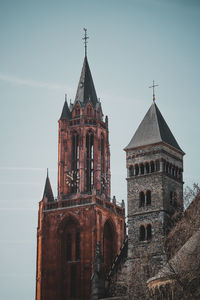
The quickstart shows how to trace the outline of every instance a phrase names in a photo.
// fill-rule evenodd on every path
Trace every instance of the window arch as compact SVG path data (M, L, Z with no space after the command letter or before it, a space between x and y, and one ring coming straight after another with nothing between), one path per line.
M158 160L156 160L155 165L156 169L155 167L156 171L160 171L160 161Z
M135 176L134 175L134 167L131 165L129 168L129 177Z
M143 191L141 191L139 195L139 205L140 207L144 207L145 203L145 195Z
M149 169L149 163L146 163L145 165L147 175L148 174L150 170Z
M79 136L77 132L74 132L72 136L72 165L73 177L73 181L71 186L71 190L72 192L76 192L78 188L78 183L79 165Z
M93 188L94 172L94 134L91 132L93 131L88 131L88 132L86 136L86 191L91 192L92 188Z
M136 163L135 168L135 175L137 176L139 173L139 167Z
M139 239L140 241L144 241L145 239L145 228L142 224L139 229Z
M106 184L104 176L105 168L104 157L105 149L104 136L105 135L101 134L101 188L103 192L105 189L105 184Z
M150 163L150 170L152 174L155 170L154 162L152 160Z
M147 240L151 240L152 236L152 228L151 224L148 224L146 230L147 236Z
M141 164L140 167L140 174L143 175L144 173L144 164Z
M111 220L110 219L105 222L103 232L103 250L104 264L104 268L106 275L108 272L113 262L113 260L115 256L115 231L114 226Z
M146 205L148 205L146 206L151 205L151 192L149 189L146 193Z

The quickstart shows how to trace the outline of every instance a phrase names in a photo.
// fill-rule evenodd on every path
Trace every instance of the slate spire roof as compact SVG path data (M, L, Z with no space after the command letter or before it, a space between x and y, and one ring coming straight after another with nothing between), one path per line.
M125 149L126 150L157 143L163 142L175 148L183 153L182 149L181 149L172 133L154 101L153 103L146 114L144 118L140 124L133 137L128 145Z
M61 115L60 120L65 120L63 119L68 120L71 118L71 113L68 106L67 101L65 100L63 108Z
M54 200L54 198L50 182L48 174L48 169L47 171L47 175L45 185L43 196L43 200L45 198L47 198L47 202L55 201Z
M78 85L77 91L75 99L75 104L78 100L83 106L90 100L95 108L98 101L96 93L95 88L92 77L87 58L87 56L85 56L81 73L80 79Z

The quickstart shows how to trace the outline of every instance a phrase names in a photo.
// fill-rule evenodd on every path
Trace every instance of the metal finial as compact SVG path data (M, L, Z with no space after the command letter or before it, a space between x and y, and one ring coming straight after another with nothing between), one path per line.
M88 29L84 28L83 29L85 33L84 37L82 39L84 40L85 52L85 58L87 55L87 42L88 44L87 39L89 39L88 35L87 37L87 30Z
M153 100L154 102L156 98L155 97L155 89L154 88L160 85L155 84L154 79L153 81L153 85L148 88L153 88Z
M48 176L48 167L47 169L47 178Z

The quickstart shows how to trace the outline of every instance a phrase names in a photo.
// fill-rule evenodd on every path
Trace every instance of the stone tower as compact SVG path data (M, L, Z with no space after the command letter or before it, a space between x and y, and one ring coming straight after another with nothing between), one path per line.
M128 200L128 287L129 299L148 299L146 285L147 279L155 275L166 260L166 254L164 248L164 240L172 225L172 215L183 211L183 182L182 178L183 166L183 157L184 153L179 146L158 108L154 101L125 150L128 174L127 178Z
M87 55L85 55L82 70L74 103L69 105L65 102L59 122L58 157L58 198L54 199L48 175L46 181L44 194L39 206L37 238L37 264L36 287L36 300L91 300L91 278L94 271L94 261L97 242L102 245L101 250L103 257L104 274L108 273L115 255L119 252L125 237L125 215L124 206L117 205L115 200L110 202L110 160L108 118L104 119L101 104L97 97L88 62Z

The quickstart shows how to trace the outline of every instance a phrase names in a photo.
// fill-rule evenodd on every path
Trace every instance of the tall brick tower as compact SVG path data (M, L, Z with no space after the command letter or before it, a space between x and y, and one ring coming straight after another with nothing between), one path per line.
M119 252L125 236L125 213L123 205L118 206L115 200L110 202L110 162L108 118L103 119L101 104L97 97L87 58L86 50L82 70L74 103L69 106L66 100L59 121L58 156L58 198L54 199L48 175L46 181L43 198L39 204L38 226L37 233L37 263L36 286L36 300L86 300L91 299L91 279L94 269L94 261L96 245L100 242L105 274L109 271L115 255ZM86 47L87 36L85 31L85 45Z
M155 103L155 96L154 101L127 147L125 148L128 174L127 178L128 200L128 291L130 298L140 300L149 299L147 295L146 285L147 279L155 275L167 258L164 249L164 238L169 231L172 224L172 220L171 216L183 211L183 182L182 178L183 164L183 157L184 153L179 146Z

